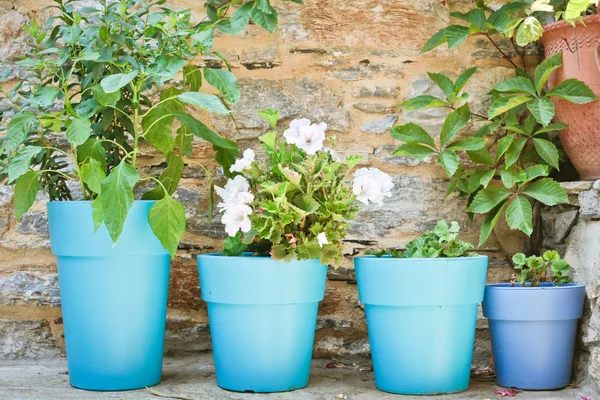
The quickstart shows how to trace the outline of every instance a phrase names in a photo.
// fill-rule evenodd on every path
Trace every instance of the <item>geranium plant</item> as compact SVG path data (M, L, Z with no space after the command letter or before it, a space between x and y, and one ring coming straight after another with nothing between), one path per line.
M406 250L396 249L386 249L378 251L368 250L365 254L380 257L386 256L394 258L432 258L447 257L451 258L476 256L478 254L473 252L474 246L470 243L462 241L458 237L460 230L460 226L456 221L452 221L450 225L444 220L440 220L432 231L424 232L421 237L411 240L406 246Z
M236 257L246 251L284 261L312 259L320 259L321 263L339 266L342 261L342 241L345 237L349 224L359 210L359 202L382 204L385 197L390 197L394 185L390 176L375 168L359 168L353 175L353 182L349 181L351 171L362 158L358 156L349 156L343 161L339 159L334 150L334 138L326 136L327 124L316 124L305 118L292 121L289 128L281 135L277 130L278 111L266 110L258 113L271 124L272 130L260 137L266 154L264 159L257 157L252 149L245 150L242 158L236 161L230 169L233 174L224 187L214 187L221 200L216 206L223 213L221 219L229 236L226 240L223 255ZM323 147L326 141L330 143L330 147Z
M485 214L481 228L480 245L486 242L499 219L504 215L509 226L531 236L533 229L533 202L538 201L548 206L569 201L557 181L549 177L550 172L560 166L560 152L553 132L564 129L567 125L551 122L555 112L552 97L579 104L589 103L598 99L585 83L575 79L568 79L547 92L545 86L550 74L562 65L561 53L542 62L530 75L527 71L524 59L521 68L499 46L495 37L499 36L514 45L517 53L523 55L513 37L514 29L523 21L522 13L530 13L548 2L537 1L533 4L524 2L511 2L495 10L489 7L482 1L477 1L477 8L465 13L451 13L453 17L468 22L468 26L451 25L437 32L425 45L422 51L429 51L447 42L449 49L458 46L470 36L482 36L489 40L515 69L515 76L490 86L490 102L485 113L474 112L469 103L471 97L464 89L469 80L476 72L476 68L467 69L454 80L440 73L428 73L429 77L445 94L440 98L429 95L422 95L406 99L399 105L407 110L415 110L439 107L449 110L438 141L420 126L410 123L391 128L392 137L404 142L396 151L396 155L407 155L420 159L434 155L450 179L448 194L455 191L468 198L468 214Z
M238 33L250 20L272 32L277 22L277 12L268 1L207 1L207 17L199 23L192 22L191 10L175 11L164 6L165 0L100 1L98 7L91 8L72 0L54 0L55 16L50 18L44 27L35 22L26 27L31 36L32 48L19 65L26 77L9 90L0 90L2 121L10 120L0 130L7 132L0 145L0 180L15 184L15 211L17 220L31 207L40 188L46 191L51 201L81 198L92 201L95 228L104 223L114 243L118 239L140 182L153 181L157 187L140 195L143 200L157 200L150 210L149 223L162 244L173 256L185 229L186 219L183 205L172 197L179 183L187 157L191 156L194 136L213 144L217 160L227 173L237 154L237 144L217 135L191 113L191 107L227 115L229 106L240 100L237 82L222 54L212 50L214 33L219 30L229 33ZM146 144L163 154L166 165L159 177L140 175L138 158ZM227 68L223 69L198 66L199 58L205 56L219 57ZM217 95L200 93L203 79L218 91ZM74 191L70 181L79 182L80 195ZM230 12L235 5L240 6L234 13Z
M556 286L572 282L569 276L570 267L567 261L561 258L557 251L552 250L548 250L541 256L533 256L527 257L522 253L515 254L512 258L514 264L514 268L520 272L512 276L511 283L513 287L517 281L522 287L538 287L543 283L549 282Z

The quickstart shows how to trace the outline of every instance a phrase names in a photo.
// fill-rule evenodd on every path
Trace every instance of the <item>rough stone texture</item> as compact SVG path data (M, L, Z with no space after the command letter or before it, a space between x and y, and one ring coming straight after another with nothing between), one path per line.
M277 32L271 36L252 24L235 37L220 35L215 38L215 49L227 56L240 83L241 100L232 110L240 131L228 116L199 114L205 123L227 137L237 140L241 148L259 148L257 138L268 126L255 112L267 107L278 109L282 117L281 129L293 118L306 117L314 121L325 121L336 138L336 149L341 155L358 154L365 158L360 166L375 166L394 176L394 196L381 208L371 206L363 208L361 218L355 221L343 248L346 260L339 270L330 269L325 298L320 307L314 355L368 359L370 351L364 309L359 302L352 259L368 248L401 247L442 218L462 222L465 240L477 242L479 217L469 226L462 199L445 196L447 181L441 168L430 157L422 160L391 155L397 144L385 130L389 125L410 122L422 123L434 137L439 133L446 113L432 110L406 112L395 108L402 99L421 94L441 95L424 72L446 72L455 77L464 69L476 65L479 70L467 88L477 99L479 106L484 105L489 86L511 72L488 48L471 39L455 50L440 49L420 56L419 50L431 34L444 26L449 19L450 9L464 11L473 4L471 0L366 0L359 2L343 0L305 0L305 5L276 1L280 19ZM50 254L44 196L40 196L31 211L18 223L13 218L12 189L0 186L0 316L10 328L0 328L0 335L10 330L12 347L0 347L0 356L37 356L63 350L62 323L60 319L55 260ZM173 354L209 350L210 346L206 306L201 299L195 257L199 253L220 251L225 231L217 217L209 224L207 213L209 182L199 163L212 168L212 147L196 140L193 160L186 167L181 186L174 195L185 205L188 227L171 270L166 350ZM21 73L13 62L25 49L23 23L34 16L42 22L49 14L39 11L49 0L0 0L0 73L7 70L13 78ZM489 282L508 280L511 273L506 252L514 253L523 239L506 229L477 251L490 256ZM475 347L474 365L478 371L491 367L491 355L486 321L480 316ZM156 174L163 159L143 148L139 160L145 174ZM203 18L203 3L189 0L169 0L168 6L180 9L192 7L195 21ZM198 64L222 68L224 64L214 56L206 56ZM557 225L568 232L569 219L566 214ZM218 171L216 184L223 185L222 171ZM566 234L552 234L553 239Z
M96 392L73 389L69 384L66 361L60 358L37 360L18 360L0 361L0 392L4 398L15 400L90 400L94 399L143 400L160 399L154 393L165 398L199 400L265 400L269 399L288 400L296 399L309 400L392 400L396 399L421 400L423 396L402 396L381 392L376 389L369 364L365 362L345 363L322 359L312 361L310 384L305 388L296 391L271 394L235 393L218 388L215 381L215 372L212 356L207 354L175 358L169 357L164 360L162 382L153 388L134 391L118 392ZM428 396L427 399L446 400L466 400L497 399L494 391L500 389L493 380L484 377L471 381L469 389L465 392L449 395ZM516 398L522 400L572 400L579 399L579 392L593 398L598 398L592 388L584 387L547 392L532 391L520 393Z
M570 204L542 209L542 219L544 235L543 244L545 248L555 248L559 250L572 267L574 281L585 285L587 294L581 326L581 338L579 344L579 353L576 359L575 372L575 381L585 381L588 377L593 379L587 380L595 383L596 388L600 388L600 249L597 242L600 237L600 222L598 218L600 214L600 196L591 184L578 183L578 185L562 184L567 187L571 198L578 196Z

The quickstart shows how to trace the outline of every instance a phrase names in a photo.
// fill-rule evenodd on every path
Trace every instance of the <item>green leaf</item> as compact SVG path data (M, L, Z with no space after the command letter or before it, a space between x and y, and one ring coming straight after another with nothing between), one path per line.
M533 83L530 79L523 77L518 77L516 78L511 78L503 81L493 86L493 89L500 92L511 92L516 93L529 94L535 97L537 95L536 90Z
M154 233L160 241L162 245L170 254L172 259L174 259L180 241L185 231L186 225L185 207L178 201L169 196L165 196L151 207L149 212L148 219L150 225Z
M351 155L346 157L346 163L348 170L352 170L358 163L364 159L364 157L355 155Z
M476 67L472 67L466 70L458 77L454 86L455 93L458 94L469 80L476 71Z
M598 99L591 89L583 82L576 79L572 78L564 81L559 84L546 94L549 96L553 96L577 104L585 104L594 101Z
M452 143L447 146L447 150L461 150L465 151L468 150L470 151L479 150L484 147L486 143L486 139L479 137L469 137L465 138L459 139Z
M40 173L39 171L28 171L17 179L14 190L14 206L16 219L19 220L23 214L29 210L35 201L39 187L38 180Z
M527 138L516 138L513 142L508 149L505 154L505 165L507 168L513 165L519 158L521 154L523 148L527 142Z
M479 137L484 137L484 136L492 134L500 125L501 121L495 121L485 125L479 129L477 131L474 135L474 136Z
M449 25L445 30L445 38L448 44L449 49L456 47L465 41L469 35L469 28L463 26L457 25Z
M497 96L492 102L489 109L488 114L488 118L492 119L518 106L531 100L532 98L528 96Z
M542 37L543 33L543 28L540 22L533 16L528 16L519 27L516 34L516 41L518 45L523 47L527 45L532 42L536 41Z
M418 125L414 123L408 123L403 125L394 127L390 129L391 136L397 140L409 143L413 143L424 144L435 148L435 143L431 137L423 128Z
M470 160L476 163L486 165L493 165L494 163L491 156L489 152L486 148L482 148L482 149L474 151L467 151L467 154Z
M422 159L431 155L435 153L435 151L428 147L417 143L405 143L398 147L392 154L394 156L410 156L418 159Z
M230 34L237 34L249 23L255 3L254 1L250 1L237 9L229 20L228 29L222 29L226 32Z
M454 94L454 84L451 79L444 75L439 73L428 73L429 78L443 91L446 96L450 96L450 95Z
M146 141L163 154L167 154L173 151L175 144L175 139L172 134L171 126L174 120L174 115L162 106L160 106L147 112L142 119L142 127Z
M17 114L9 121L7 128L7 136L8 140L5 148L7 152L12 152L26 139L32 128L33 123L35 120L35 115L27 112L25 113Z
M526 176L525 182L528 182L538 177L543 176L547 176L548 174L548 166L539 164L537 164L526 168L524 171Z
M544 126L547 126L551 121L554 116L555 112L554 106L551 100L545 97L540 98L534 98L531 102L527 103L527 107L538 122Z
M201 122L188 113L175 113L176 118L189 129L189 131L197 137L206 141L220 148L231 150L235 152L237 157L238 148L234 141L223 138L214 132Z
M479 247L485 244L494 228L500 218L507 203L507 200L503 200L487 214L480 228L481 232L480 234Z
M190 91L197 91L201 88L202 84L202 69L193 65L186 65L183 70L183 73L185 77L185 80L189 86Z
M92 215L94 227L94 232L96 232L98 228L102 225L104 218L104 212L101 199L100 197L95 197L97 198L92 201Z
M538 94L541 94L544 87L551 73L562 65L562 54L563 53L559 52L554 55L546 59L537 66L535 72L535 83Z
M103 170L106 170L106 153L101 141L93 138L89 138L85 143L77 147L77 162L81 164L85 163L87 158L92 158L99 162Z
M268 108L258 112L257 114L269 123L270 126L275 130L277 126L277 122L279 118L279 111Z
M420 53L424 53L430 51L439 46L447 42L445 34L446 32L446 28L443 28L436 33L428 40L420 51Z
M78 117L83 118L90 118L96 114L103 105L99 104L97 100L93 98L90 98L78 104L75 108L76 113ZM51 129L55 131L59 131L63 121L59 118L55 120L54 124Z
M176 190L185 166L181 157L173 153L169 153L166 157L167 166L160 175L159 180L168 192L165 194L163 189L159 184L152 190L143 194L142 196L142 200L159 200L166 196L171 196Z
M539 138L534 138L533 143L536 150L540 157L550 165L558 170L559 168L559 154L558 150L555 145L551 142L547 140Z
M101 85L95 85L92 90L93 96L97 103L103 106L111 105L113 106L121 99L121 94L120 90L110 93L106 93L103 89Z
M440 165L444 168L448 176L452 177L456 171L458 167L459 161L457 154L450 150L446 150L438 154L437 160Z
M431 108L438 107L444 107L449 105L442 100L430 95L421 95L404 100L398 107L403 107L407 110L415 110Z
M276 144L277 140L277 132L275 131L271 131L261 136L258 139L265 144L265 146L271 149L275 149Z
M188 92L178 95L177 97L179 100L187 104L202 108L210 112L221 114L225 114L229 113L229 112L217 96L196 92Z
M135 70L127 74L122 73L108 76L103 79L100 83L105 93L111 93L115 92L123 87L127 85L138 75L139 71Z
M74 146L78 146L82 144L87 141L91 134L92 129L90 120L86 118L74 118L71 122L67 128L66 133L66 137L69 142Z
M152 75L152 79L156 82L159 87L161 87L168 81L174 78L177 74L184 67L186 60L182 58L173 56L160 55L156 58L155 65L153 65L151 71Z
M509 189L513 187L516 183L522 182L526 179L526 175L523 171L519 173L512 169L504 169L500 171L500 175L502 182L505 187Z
M511 145L515 137L515 134L507 134L507 135L498 140L496 150L496 161L498 161L505 153Z
M550 132L555 131L563 130L568 128L568 124L556 123L551 123L545 127L536 131L535 131L534 135L538 135L538 134Z
M252 21L266 30L271 33L274 32L278 22L278 15L277 11L273 8L270 9L271 13L267 13L262 10L257 6L255 5L252 11L251 16Z
M204 77L208 83L219 90L227 100L234 104L240 101L240 93L238 88L237 79L230 71L226 70L214 69L209 68L204 70Z
M529 184L523 191L523 193L541 202L546 205L555 205L559 203L568 203L568 197L561 187L560 184L551 178L544 178Z
M596 0L569 0L567 4L563 17L568 23L574 24L574 21L581 17L582 14L587 11L589 7L596 4Z
M38 146L25 146L20 148L10 160L8 164L8 182L11 183L24 174L28 171L31 164L32 158L36 156L43 149Z
M508 197L513 194L512 192L503 187L497 186L488 186L488 187L480 191L475 197L470 205L467 210L468 212L479 213L487 213L499 204Z
M466 125L467 125L470 120L470 111L468 105L465 105L451 112L447 117L443 125L440 135L440 141L442 146L446 146L446 145L456 134L456 133Z
M486 16L484 10L476 8L472 9L466 13L457 12L453 12L450 14L451 16L465 21L478 27L483 30L485 29Z
M106 177L105 170L97 160L90 158L88 162L80 166L81 177L84 183L95 193L101 193L101 183Z
M115 244L121 233L129 210L133 204L134 200L134 188L140 177L136 169L131 165L122 160L101 183L101 191L100 195L104 212L104 222L110 236Z
M517 229L529 236L533 233L532 217L533 213L531 203L524 197L520 196L516 196L509 205L506 211L506 221L511 229Z

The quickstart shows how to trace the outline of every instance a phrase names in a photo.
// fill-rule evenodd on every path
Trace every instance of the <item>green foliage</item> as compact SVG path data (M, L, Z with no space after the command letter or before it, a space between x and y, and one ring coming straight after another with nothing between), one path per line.
M451 258L476 256L477 254L473 252L474 246L470 243L459 240L458 236L460 229L459 224L454 220L449 226L445 221L440 220L432 231L426 232L422 236L411 241L406 246L406 250L386 249L379 251L367 250L366 255L374 255L378 257L388 256L394 258L437 258L442 257Z
M339 266L343 259L342 241L346 236L346 230L350 227L349 221L356 217L358 210L357 198L347 177L361 157L348 157L345 162L338 160L332 151L319 151L311 155L295 145L290 145L275 129L260 137L267 159L255 160L236 175L235 179L244 178L249 184L248 194L252 200L247 203L251 210L248 216L252 227L245 233L239 232L225 240L223 255L237 256L246 251L284 261L314 259L320 259L321 263ZM274 129L277 125L278 111L264 110L259 113ZM230 206L222 204L226 214ZM328 138L332 145L334 138ZM320 241L319 236L326 240Z
M548 251L544 252L543 256L533 256L527 257L522 253L515 254L512 258L515 268L519 273L513 275L512 280L513 287L516 281L523 287L538 287L543 283L550 282L556 286L572 282L569 277L570 267L567 261L561 258L556 250Z
M165 7L165 0L126 0L118 2L101 1L98 8L80 7L77 0L55 0L50 7L52 16L43 27L35 21L25 28L30 33L31 50L19 63L25 78L9 91L0 90L0 101L11 105L0 111L0 118L12 116L7 126L0 126L6 135L0 138L0 179L15 184L15 210L17 219L31 207L40 188L47 192L51 200L73 200L67 181L72 180L80 183L84 199L92 200L95 229L104 223L113 241L117 241L134 198L134 191L140 182L155 181L157 186L142 195L143 199L157 200L150 212L149 222L154 232L173 257L186 225L184 207L172 197L181 178L186 156L190 156L193 137L212 143L217 161L228 171L237 153L236 143L218 136L191 113L193 107L224 115L240 98L237 81L225 59L212 49L215 30L237 33L252 20L270 31L276 27L277 13L268 0L232 0L221 2L209 1L206 5L208 18L198 23L192 21L191 10L176 11ZM164 154L166 167L158 176L140 176L136 162L143 142ZM203 68L193 63L203 55L214 55L223 61L227 69ZM203 75L208 84L217 89L218 95L200 93ZM58 135L65 138L68 145L54 139ZM150 95L158 95L161 100L153 101ZM67 163L73 158L74 168Z
M393 154L411 156L420 160L433 155L450 179L447 195L456 192L468 199L467 211L471 217L475 214L484 214L479 245L484 245L502 215L510 227L531 235L533 231L533 202L538 201L549 206L568 201L567 196L556 181L548 177L552 170L560 168L561 154L554 132L567 128L562 123L552 123L555 113L553 98L583 105L598 99L585 83L575 79L566 80L550 90L544 90L550 74L563 64L560 52L545 60L529 73L520 67L497 46L495 37L502 37L514 45L517 54L523 54L519 47L539 38L542 30L536 17L562 7L555 1L536 0L532 2L510 2L495 10L487 6L484 1L477 2L477 7L466 13L452 13L452 17L467 23L467 26L451 25L436 33L425 45L422 51L428 51L444 43L450 48L457 46L469 36L481 36L490 41L515 68L515 76L496 83L489 92L490 102L485 115L474 112L470 104L470 96L464 89L469 80L476 72L475 68L466 69L455 81L440 73L428 73L430 78L445 94L439 98L429 95L418 96L404 100L400 105L408 110L415 110L438 107L449 111L437 141L424 129L413 122L391 128L392 137L403 142Z

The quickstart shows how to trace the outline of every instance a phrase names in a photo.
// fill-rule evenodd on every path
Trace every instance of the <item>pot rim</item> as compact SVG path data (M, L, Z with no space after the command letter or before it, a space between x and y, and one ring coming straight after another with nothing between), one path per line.
M46 201L46 205L63 204L90 204L94 201L90 200L56 200L54 201ZM134 203L154 203L158 201L159 200L134 200Z
M240 256L223 256L221 252L216 252L214 253L206 253L198 254L196 258L198 259L203 258L211 258L220 257L228 259L236 260L247 259L268 259L277 262L286 263L285 261L279 260L275 260L272 256L252 255L255 253L249 252L245 252ZM310 262L321 261L317 258L316 259L296 260L291 260L294 262Z
M510 283L495 283L493 284L486 284L486 290L489 289L507 291L529 291L552 290L572 290L576 289L585 288L585 285L577 283L569 283L564 285L558 286L529 287L514 286L510 286Z
M572 27L572 25L567 22L563 20L553 22L544 26L544 34L557 30L559 30L568 27ZM585 25L580 22L581 21L576 21L576 26L580 26L584 28L590 23L595 24L600 22L600 14L594 14L582 17Z
M469 260L488 259L488 255L481 255L466 257L448 257L426 258L395 258L388 256L377 257L373 255L365 255L363 256L355 257L354 260L359 260L374 259L380 262L404 262L413 261L434 262L438 263L447 262L459 262Z

